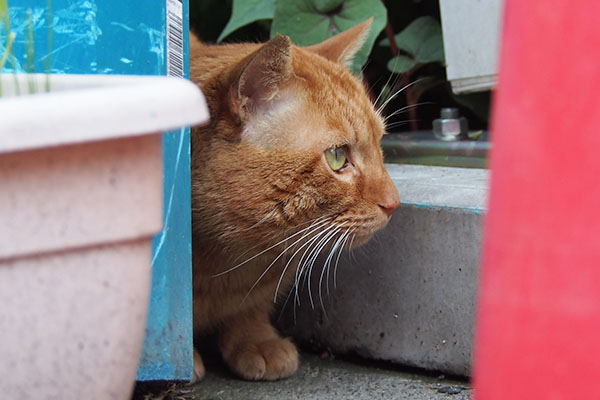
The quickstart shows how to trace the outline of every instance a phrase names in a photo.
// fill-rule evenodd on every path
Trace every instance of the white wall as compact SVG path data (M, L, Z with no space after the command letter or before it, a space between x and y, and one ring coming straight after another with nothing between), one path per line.
M462 93L488 90L494 87L496 83L497 63L500 40L500 32L503 0L440 0L440 4L445 53L447 68L447 78L451 81L454 93Z

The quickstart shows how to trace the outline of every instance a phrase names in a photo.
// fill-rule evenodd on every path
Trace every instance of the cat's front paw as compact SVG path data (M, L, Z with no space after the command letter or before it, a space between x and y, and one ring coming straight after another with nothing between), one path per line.
M245 379L250 380L267 380L271 381L285 378L293 374L297 370L298 364L298 353L294 344L288 339L275 338L261 343L245 343L241 344L227 357L226 361L232 370Z
M192 384L197 382L203 379L205 375L205 369L204 364L202 358L195 348L194 350L193 357L193 377L191 382Z

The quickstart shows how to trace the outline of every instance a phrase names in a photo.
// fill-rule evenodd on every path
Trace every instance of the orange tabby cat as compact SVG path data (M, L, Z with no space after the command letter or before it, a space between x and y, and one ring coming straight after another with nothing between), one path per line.
M191 77L203 90L210 109L211 123L192 131L192 184L194 295L194 328L196 333L216 332L223 359L236 374L250 380L275 380L294 374L298 364L297 350L289 339L280 337L269 321L275 298L287 291L298 274L306 273L307 263L303 261L298 272L298 260L326 247L343 247L353 234L353 247L366 242L374 232L383 227L399 204L399 195L384 166L379 143L384 131L384 123L373 107L362 83L345 68L363 43L370 24L369 20L319 44L304 48L294 46L286 36L278 36L263 44L204 45L193 37L191 48ZM195 372L198 379L204 375L203 359L195 352Z

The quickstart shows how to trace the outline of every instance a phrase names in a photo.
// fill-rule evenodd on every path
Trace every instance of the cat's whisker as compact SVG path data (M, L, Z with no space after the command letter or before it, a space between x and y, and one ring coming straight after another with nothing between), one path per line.
M379 94L373 102L373 103L376 107L378 103L382 95L383 95L387 88L392 75L390 75L390 76L386 82L383 86Z
M334 280L334 289L337 288L336 280L337 278L336 273L337 275L337 268L342 252L343 254L344 247L348 240L350 236L354 230L351 225L342 237L341 244L338 248L337 250L338 252L334 266L334 272L333 270ZM328 296L329 294L329 271L327 276L328 280L327 284Z
M327 295L329 296L330 293L329 286L330 269L332 260L338 248L344 237L348 232L350 228L349 228L337 238L324 263L324 270L326 270L326 285ZM323 276L323 270L322 273L321 280ZM321 287L321 282L320 285Z
M255 282L250 289L242 301L243 304L253 290L258 284L260 281L268 272L272 267L281 257L285 255L287 251L305 238L304 234L303 236L296 240L290 245L285 247L279 254L269 265L263 272ZM308 233L309 234L319 229L320 225ZM289 238L285 239L288 240Z
M390 95L376 110L377 113L381 115L382 112L390 101L391 101L395 98L403 91L408 87L411 87L409 86L415 83L413 82L402 87L395 92Z
M298 292L297 294L298 289L300 276L301 276L304 269L305 260L307 259L306 255L310 252L312 244L316 242L322 235L327 233L331 229L335 228L335 224L331 224L330 226L319 233L309 240L306 244L306 248L303 254L299 260L298 263L295 274L296 298L298 297Z
M332 262L335 255L336 251L341 250L340 246L346 236L347 236L354 225L353 223L337 238L328 255L325 261L324 265L327 269L327 280L326 284L327 288L327 293L329 296L329 271L331 266L331 262Z
M322 284L324 273L326 269L327 260L330 258L329 255L324 263L319 280L319 298L322 309L326 318L327 318L326 313L323 302L322 291ZM313 269L314 263L318 256L329 241L334 238L337 233L341 231L343 227L343 222L337 229L333 231L331 236L320 248L315 256L311 265L310 272ZM310 295L310 288L309 290L309 297ZM330 251L330 255L333 253ZM310 286L310 279L309 284ZM336 241L337 243L337 238ZM335 243L334 246L335 248Z
M281 308L280 314L277 320L280 320L287 305L289 300L292 296L292 293L294 293L293 309L294 319L294 325L296 322L296 300L299 306L298 288L299 284L299 277L298 272L299 268L297 267L294 279L294 282L292 286L289 290L285 300ZM308 241L303 244L299 249L297 249L288 262L288 265L302 248L303 248L310 244L317 239L321 235L316 235ZM280 276L280 281L285 273L285 269L288 267L287 263L281 278ZM301 259L298 263L298 267L300 265ZM275 298L277 295L277 289L276 291ZM323 234L327 229L322 232ZM280 283L278 282L278 288Z
M334 289L337 289L337 270L339 263L340 258L344 248L350 237L351 234L353 236L352 237L349 250L351 251L351 244L354 239L355 235L354 233L356 229L352 229L348 234L344 240L340 249L338 253L334 267L334 273L333 271L334 279L333 277L334 283Z
M325 233L330 229L334 227L333 223L331 226L325 229L314 236L302 245L292 256L288 262L292 261L299 251L306 247L306 249L303 255L298 262L298 265L295 273L294 282L287 295L281 311L279 319L280 319L287 304L293 293L294 293L293 309L294 319L294 323L296 323L296 302L298 305L300 304L298 291L300 282L300 273L299 275L300 266L307 252L312 244L317 241L319 237ZM278 282L278 288L280 283Z
M402 120L388 125L387 127L386 125L386 130L390 131L388 130L395 128L399 126L405 125L411 122L421 122L421 120Z
M237 256L236 258L231 261L231 264L235 264L237 262L249 253L255 250L264 246L272 241L272 237L268 237L258 242L258 243Z
M361 67L361 71L363 74L365 70L370 63L371 62L371 58L368 58L364 65Z
M322 285L325 272L327 272L327 281L326 279L327 287L327 293L329 296L329 272L332 259L338 247L343 239L348 233L352 227L351 225L337 238L324 263L319 280L319 295L321 306L324 312L325 312L322 295Z
M288 261L283 269L283 270L277 284L274 297L274 302L276 302L278 292L283 279L287 270L289 266L292 262L295 257L302 249L308 245L311 241L307 241L298 248L292 255ZM304 236L300 239L302 239L308 236L308 235ZM331 228L328 228L324 231L326 231ZM312 240L315 238L311 239Z
M302 286L307 281L307 287L313 310L314 308L314 304L312 300L311 286L310 279L310 269L309 267L313 258L313 256L323 241L329 237L327 235L322 238L308 251L308 255L305 260L302 266L299 270L299 276L302 276Z
M336 229L336 224L332 224L331 226L321 232L310 240L310 242L307 247L299 261L298 266L296 271L295 280L296 291L295 298L299 303L299 297L298 292L300 284L299 280L309 263L316 248L317 248L324 238L319 239L321 235L325 234L325 239L328 235L328 230L330 233L331 229ZM307 275L304 275L303 284L305 280ZM317 244L313 247L311 246L315 243Z
M330 240L340 231L342 227L338 226L335 230L329 233L323 238L320 241L314 248L310 256L310 260L308 266L307 278L308 284L308 290L310 303L312 308L314 309L314 303L312 295L312 286L311 281L312 271L316 260L319 255Z
M356 234L353 235L348 247L349 247L349 252L352 259L355 264L357 261L353 250L353 243L356 236Z
M423 80L423 77L422 79L418 79L404 86L397 91L388 98L376 111L379 113L386 107L388 103L396 97L396 96L409 87L410 87Z
M374 94L372 89L379 84L382 78L381 76L376 79L368 89L369 89L368 93L371 99L373 105L376 105L378 100L381 96L382 95L382 91L380 91L378 96L376 97L378 98L374 98ZM389 74L389 76L387 80L386 79L386 84L388 84L393 74ZM383 87L382 85L382 90L385 85L385 83Z
M236 262L247 254L256 249L272 241L272 238L268 238L266 239L261 241L236 257L232 262L232 264ZM318 223L319 220L324 220L322 219L327 218L327 216L323 216L318 218L301 223L294 227L294 230L308 224Z
M320 227L327 224L326 217L321 217L316 220L316 222L305 228L289 236L264 250L242 262L224 271L211 276L214 277L218 277L226 274L234 270L255 259L263 254L284 243L290 239L301 234L317 225ZM327 217L330 219L334 217Z
M391 73L388 78L385 85L383 86L382 90L375 103L374 102L375 106L377 106L379 98L384 92L386 87L387 86L392 88L396 86L398 81L401 77L401 74L399 74ZM395 59L392 70L396 67L399 61L399 58L395 58ZM393 76L394 76L394 80L391 85L392 86L388 86L392 77Z
M387 88L391 88L395 87L397 83L400 78L400 74L390 74L386 82L383 86L382 89L374 102L374 106L377 107L377 112L378 114L381 109L381 108L377 106L381 97L387 90ZM390 86L390 83L390 82L393 76L395 78L394 79ZM397 63L398 59L394 62Z
M277 211L273 210L272 211L268 213L260 220L251 226L247 228L241 230L240 232L246 232L251 230L261 225L262 224L275 214L276 212Z
M385 119L386 123L388 119L392 117L401 113L406 112L411 109L414 108L419 107L417 106L436 104L432 102L419 102L421 103L417 103L405 106L393 112L385 117Z
M288 293L279 313L279 316L277 320L280 321L282 316L283 316L284 312L292 293L293 293L293 287L291 287ZM295 306L294 309L294 323L296 322L295 313Z

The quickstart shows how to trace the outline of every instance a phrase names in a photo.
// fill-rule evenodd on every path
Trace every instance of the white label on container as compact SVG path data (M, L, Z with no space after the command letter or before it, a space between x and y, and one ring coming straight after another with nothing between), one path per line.
M183 40L183 6L181 0L167 0L166 7L167 16L166 20L167 26L167 33L166 37L167 43L167 76L183 77L184 71Z

